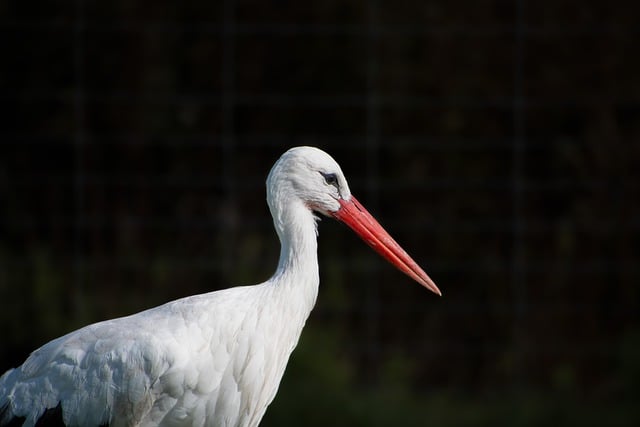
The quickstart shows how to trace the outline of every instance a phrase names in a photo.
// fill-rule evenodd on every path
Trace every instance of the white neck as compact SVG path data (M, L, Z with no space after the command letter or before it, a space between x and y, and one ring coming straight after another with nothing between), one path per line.
M289 305L300 304L296 307L305 320L315 304L318 291L319 279L317 252L317 238L316 219L312 211L306 207L302 201L294 197L286 199L279 199L270 204L275 226L281 245L280 257L277 269L270 281L277 288L277 293L289 301L282 301Z

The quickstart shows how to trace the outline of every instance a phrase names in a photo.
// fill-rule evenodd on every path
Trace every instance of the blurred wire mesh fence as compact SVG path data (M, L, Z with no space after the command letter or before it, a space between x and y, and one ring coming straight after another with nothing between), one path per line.
M388 268L345 230L326 221L320 226L321 289L318 305L309 323L310 338L301 342L300 360L315 360L307 348L329 345L327 368L334 365L350 383L368 389L392 386L422 394L443 392L490 395L523 390L573 394L579 401L603 397L604 404L637 394L640 366L639 290L640 216L638 160L640 125L640 64L635 53L640 24L624 3L492 1L487 2L395 1L299 3L228 0L221 2L76 2L62 5L9 2L0 12L5 51L0 81L4 98L2 140L4 208L0 211L1 317L6 334L0 354L5 369L18 363L38 344L88 322L134 312L177 297L266 279L275 267L278 247L264 200L264 180L272 163L289 147L302 144L322 147L341 163L354 192L427 270L446 295L438 300ZM313 381L296 369L285 381Z

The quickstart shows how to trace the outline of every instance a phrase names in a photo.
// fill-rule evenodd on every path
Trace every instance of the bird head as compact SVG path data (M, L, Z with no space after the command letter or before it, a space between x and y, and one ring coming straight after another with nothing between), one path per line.
M272 169L267 180L268 192L278 189L280 194L269 194L269 197L283 197L283 195L292 195L303 201L308 208L329 217L340 208L340 200L348 200L351 196L348 184L340 167L334 159L323 151L314 147L301 146L293 148L284 153Z
M308 209L338 220L346 224L373 249L401 271L436 294L442 295L435 284L410 256L406 253L351 193L345 177L338 163L325 152L317 148L304 146L293 148L284 153L271 170L267 179L268 199L273 212L273 205L285 203L295 200L302 201Z

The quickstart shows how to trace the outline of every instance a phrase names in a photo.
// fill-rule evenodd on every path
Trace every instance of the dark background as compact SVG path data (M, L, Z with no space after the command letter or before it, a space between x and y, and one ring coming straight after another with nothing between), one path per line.
M284 1L80 1L10 1L0 3L1 90L0 167L0 372L21 363L30 351L49 340L88 323L134 312L186 295L266 280L277 265L278 244L264 199L264 180L273 162L290 146L306 144L324 148L342 165L354 193L438 283L445 296L439 299L386 265L345 227L326 219L320 226L320 297L263 425L405 425L640 425L640 367L640 197L640 14L633 1Z

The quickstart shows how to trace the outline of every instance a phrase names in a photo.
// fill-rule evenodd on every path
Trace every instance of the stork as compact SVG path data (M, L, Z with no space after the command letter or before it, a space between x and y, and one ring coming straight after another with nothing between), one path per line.
M130 316L94 323L49 342L33 352L22 365L5 373L0 379L0 426L42 426L49 420L68 426L257 426L274 398L287 363L316 300L319 284L317 253L317 213L342 221L357 233L367 244L412 279L440 296L440 292L434 283L352 195L340 167L327 153L312 147L296 147L285 152L271 169L267 179L267 200L281 246L278 266L272 277L262 284L238 287L182 298Z

